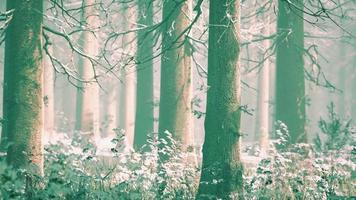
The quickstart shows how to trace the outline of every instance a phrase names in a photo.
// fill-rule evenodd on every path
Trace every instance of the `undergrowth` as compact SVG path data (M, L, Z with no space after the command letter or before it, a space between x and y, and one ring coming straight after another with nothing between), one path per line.
M72 200L101 199L194 199L197 189L200 172L193 163L187 161L192 154L180 151L179 144L173 140L171 134L167 132L170 145L164 145L159 149L160 144L167 144L167 141L150 138L141 152L136 152L125 147L124 133L118 131L117 137L112 140L112 146L105 152L98 152L97 148L78 134L71 139L64 137L58 142L45 147L45 175L41 177L32 174L25 170L16 170L6 165L4 160L0 161L0 199L67 199ZM355 163L356 159L355 130L350 121L344 122L334 111L332 103L329 107L329 119L319 119L320 133L313 144L304 144L288 145L288 129L283 123L279 122L279 127L276 131L278 138L271 143L269 156L261 160L253 173L244 175L244 199L277 199L351 199L356 196L355 185ZM165 154L168 159L158 168L158 153ZM163 191L159 191L163 186Z

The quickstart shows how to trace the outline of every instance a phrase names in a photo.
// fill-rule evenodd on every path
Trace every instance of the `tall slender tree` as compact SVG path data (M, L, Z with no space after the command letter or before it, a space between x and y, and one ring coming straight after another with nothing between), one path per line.
M137 54L136 58L138 63L137 68L137 73L136 116L135 124L134 145L135 149L139 149L146 143L148 134L153 134L153 127L154 123L153 118L153 111L154 107L153 102L153 60L150 58L153 58L153 34L149 27L153 25L153 2L144 0L138 0L138 12L137 17L138 25L142 27L142 30L138 31L137 36Z
M184 1L163 1L163 28L162 43L161 70L160 102L159 115L159 138L166 138L165 130L169 131L178 140L182 143L184 149L193 144L193 133L191 129L191 56L190 47L186 35L188 32L186 31L190 24L190 15L192 7L192 0L188 0Z
M339 54L338 58L340 58L341 59L337 61L345 61L343 62L338 62L339 67L333 70L336 70L338 74L337 79L337 83L338 83L337 87L341 90L340 94L338 94L337 102L338 113L340 116L344 116L345 117L350 114L347 109L348 105L348 101L347 100L348 94L346 90L347 89L348 77L348 71L350 67L349 61L348 63L347 60L347 56L345 56L347 51L347 45L345 46L346 43L342 38L335 47L338 49ZM346 23L343 19L340 19L340 20L339 24L343 27L345 27ZM344 31L345 30L340 30L340 35L342 35Z
M261 50L263 51L258 53L261 59L264 60L262 67L259 71L258 78L258 83L257 112L255 140L259 142L261 153L262 156L267 155L268 151L269 141L269 95L270 86L269 82L270 74L270 59L265 59L263 55L265 55L265 50ZM263 34L268 35L270 34L270 20L269 13L264 13L262 16L264 17L266 24L262 31ZM263 48L268 49L271 43L266 39L263 43Z
M80 87L77 92L77 99L76 122L76 129L86 133L94 134L97 138L99 123L99 106L99 88L97 84L93 82L85 83L80 82ZM97 21L95 13L95 0L84 0L82 8L83 8L83 13L82 17L83 21L87 27L91 28L95 28L97 26L96 21ZM84 53L85 53L91 56L97 56L97 39L92 32L85 31L80 41ZM78 70L83 80L88 81L93 81L95 76L94 72L94 68L93 64L88 58L82 57L80 59L79 70Z
M117 99L118 85L112 83L118 79L115 77L108 76L104 78L106 79L104 83L106 87L102 90L100 90L100 101L101 105L100 110L100 126L101 136L106 137L111 137L116 134L115 133L114 129L117 128L117 111L116 113L117 107Z
M2 136L4 135L3 133L1 125L0 127L0 151L3 150L3 145L2 145L5 140L4 141L2 140L6 138ZM0 115L2 118L3 114L3 94L4 93L0 92ZM3 79L4 75L3 76L4 70L4 65L3 61L0 65L0 82L3 83ZM0 45L0 55L3 60L4 57L4 44ZM6 3L2 4L0 4L0 12L2 12L6 11ZM3 90L3 84L0 85L0 90Z
M118 118L119 122L119 127L125 130L126 138L129 146L133 147L135 127L135 120L136 98L136 68L132 61L134 57L134 53L136 49L135 36L135 32L130 32L123 35L122 38L122 46L124 54L123 55L125 62L123 66L120 70L120 75L121 77L119 89L120 98L119 101L119 114ZM135 7L131 4L127 2L123 5L122 10L122 15L126 17L122 21L122 30L125 31L134 29L136 24L134 23L135 19L135 13L134 11Z
M42 64L42 38L43 0L34 0L30 1L24 0L7 0L7 10L14 9L13 18L6 32L5 51L4 93L4 133L8 138L10 144L7 154L7 162L17 168L27 167L31 164L37 167L35 172L39 174L43 174L43 164L42 127L43 123L42 106L43 102L42 87L42 75L43 69Z
M351 109L351 114L354 124L356 124L356 91L354 91L356 90L352 91L352 95L351 104L352 108ZM356 71L356 56L354 56L353 61L353 67L351 67L351 70ZM353 74L352 79L351 81L353 82L351 82L354 87L356 84L356 75L354 72ZM356 52L356 44L353 46L355 50L353 51Z
M55 121L54 116L54 80L55 72L51 62L50 61L47 55L44 61L44 69L43 84L44 114L44 129L46 136L44 137L49 140L54 132L54 125Z
M205 122L205 138L203 146L203 160L201 177L197 197L203 199L213 198L226 199L243 198L239 196L242 192L242 167L240 159L240 80L239 54L240 50L239 45L240 7L240 0L210 0L209 32L208 67L208 81L207 106Z
M285 123L288 127L291 143L302 142L306 142L307 137L305 131L306 116L305 109L305 98L304 62L303 59L304 43L303 6L303 0L295 0L291 6L291 2L280 0L278 6L278 12L277 29L278 37L276 65L276 119Z
M351 116L353 120L354 124L356 124L356 91L352 86L351 89L353 89L351 96ZM352 66L349 68L354 72L356 71L356 57L354 54L352 62ZM351 84L354 86L356 86L356 74L352 72ZM354 50L353 52L356 52L356 41L354 40L353 39L353 44L352 46ZM353 35L356 35L356 26L354 23L353 30Z
M55 81L55 110L56 116L55 114L56 130L58 132L62 132L71 133L71 130L75 130L75 124L77 112L77 103L72 103L77 101L77 88L70 83L68 81L67 77L62 74L56 74ZM54 56L60 55L61 52L54 46ZM66 98L69 96L74 98Z

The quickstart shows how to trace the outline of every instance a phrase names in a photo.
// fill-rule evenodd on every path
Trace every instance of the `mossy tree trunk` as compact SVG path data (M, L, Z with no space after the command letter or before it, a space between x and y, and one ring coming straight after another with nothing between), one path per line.
M3 114L3 93L0 92L0 115L2 118ZM4 63L1 63L0 66L0 82L3 83L4 71ZM2 126L0 126L0 151L4 150L4 149L2 145L3 144L3 140L5 137L3 139L3 134L4 135L2 130ZM2 3L4 4L0 4L0 12L2 12L6 11L6 3ZM0 55L3 59L4 57L4 47L3 43L0 47ZM3 90L3 84L0 85L0 90Z
M137 150L141 149L146 143L148 134L153 134L154 119L153 110L154 110L153 99L153 52L154 40L152 30L148 28L137 32L137 41L137 54L136 58L138 63L137 68L137 80L136 103L136 114L135 125L134 144L134 148ZM137 17L138 25L143 28L153 26L153 5L151 1L139 0L138 3L138 12Z
M305 91L304 68L303 53L304 49L303 0L294 1L294 6L291 6L287 1L279 0L278 13L277 30L278 36L277 40L276 77L276 119L285 123L288 127L291 143L302 142L306 142L307 139L305 129L306 118L305 107ZM298 8L293 7L298 5Z
M210 0L209 32L208 69L208 81L207 106L205 122L205 138L203 146L203 158L202 171L197 198L206 199L212 198L231 199L242 198L242 179L242 167L240 159L240 103L240 96L239 41L240 9L240 0Z
M166 138L165 130L166 130L173 134L174 138L182 143L184 149L186 149L193 144L193 133L191 129L191 60L189 43L185 31L190 24L190 15L192 7L192 1L189 0L185 1L163 1L163 16L162 20L166 21L163 25L162 45L161 70L160 102L159 115L159 138Z
M42 142L43 122L42 107L43 103L42 86L42 40L43 0L7 0L7 10L14 9L13 19L6 32L4 92L4 133L8 138L10 144L7 154L7 159L8 163L17 168L28 167L32 165L36 166L34 173L43 174L43 149Z

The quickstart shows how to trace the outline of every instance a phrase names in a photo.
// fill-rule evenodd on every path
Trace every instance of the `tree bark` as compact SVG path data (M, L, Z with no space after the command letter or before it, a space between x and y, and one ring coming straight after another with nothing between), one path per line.
M352 73L351 82L352 86L350 87L352 91L351 92L351 115L354 125L356 125L356 88L355 90L356 82L356 74L354 73ZM353 66L350 67L351 71L355 72L356 70L356 56L354 53L352 63ZM353 42L352 48L354 49L353 51L355 54L356 50L356 42L354 39ZM355 35L356 33L356 26L354 23L353 30L353 35Z
M104 85L105 83L105 89L100 91L101 92L100 97L100 101L101 105L100 110L100 126L101 136L104 137L111 137L115 135L115 133L114 129L117 128L117 111L116 113L117 99L118 85L116 84L112 84L117 81L116 77L112 77L108 75L105 78Z
M270 61L269 59L265 59L261 69L259 70L258 81L257 114L256 126L255 141L259 141L260 151L260 156L266 156L268 152L269 142L269 101L270 103L269 97L269 93ZM262 33L266 35L270 35L270 19L267 15L270 13L267 13L263 16L265 17L266 27L263 28ZM263 45L267 50L270 46L269 40L264 40ZM263 61L264 57L262 55L266 52L262 51L260 53L260 57Z
M137 86L136 101L137 99L136 108L135 130L134 139L134 146L136 150L139 150L145 145L148 138L148 135L153 133L154 122L153 108L154 110L153 99L153 48L154 44L152 31L149 29L138 31L137 40L137 54L136 58L138 63L137 68ZM137 20L140 27L149 27L153 25L153 6L152 2L144 0L138 0L138 18Z
M96 82L91 82L89 83L80 83L81 88L77 92L77 98L76 129L81 131L86 134L89 134L97 138L99 133L99 88ZM91 56L96 56L98 46L96 37L91 32L85 31L83 34L81 42L83 52ZM83 2L83 22L90 28L95 28L97 19L95 18L98 17L92 14L96 12L94 6L95 0L87 0ZM94 81L94 67L90 60L82 57L80 61L79 68L79 73L84 81Z
M188 40L184 32L190 24L190 14L192 11L192 1L164 1L163 8L163 16L162 20L165 21L163 25L162 45L161 68L161 77L159 119L159 137L166 139L167 135L165 133L166 130L173 134L175 139L181 142L183 150L186 150L193 145L193 132L191 128L191 93L192 89L191 80L191 54Z
M351 111L352 109L351 114L352 118L355 125L356 125L356 89L354 88L356 85L356 74L354 73L353 72L352 79L352 85L355 86L350 88L354 90L352 92L351 107L352 105ZM353 67L351 67L351 70L356 71L356 56L354 56L353 61ZM354 52L356 52L356 44L352 47L354 47Z
M32 165L36 166L34 172L43 175L43 147L42 142L43 122L42 107L43 103L42 86L42 74L43 70L42 61L42 40L43 0L34 0L30 1L24 0L7 0L7 10L14 9L13 19L7 30L5 45L5 66L4 89L4 133L8 138L10 145L8 149L7 158L8 163L17 168L28 167Z
M0 64L0 83L3 83L4 73L4 60L3 60L5 56L4 55L4 46L3 43L0 47L0 54L1 58L0 60L2 61ZM5 138L2 130L2 126L0 126L0 151L4 150L3 149L3 145L2 147L3 142L5 142ZM2 119L3 117L3 94L4 93L0 92L0 115ZM4 3L5 4L0 4L0 11L2 12L6 11L6 4ZM0 91L3 91L3 84L0 84ZM4 141L3 140L4 138Z
M55 124L54 118L55 114L54 113L54 80L55 72L51 62L48 57L49 56L45 56L44 63L44 74L43 83L44 87L43 91L44 99L44 126L45 136L46 140L50 140L54 132L54 122Z
M240 80L239 54L240 50L239 45L240 7L240 1L236 0L210 0L209 33L208 70L208 81L207 106L205 122L205 138L203 146L203 160L202 171L197 198L206 199L210 198L231 199L242 198L242 166L240 158Z
M80 130L75 127L76 126L77 110L77 88L72 85L68 81L67 77L62 74L57 74L55 81L55 112L56 132L71 134L73 130ZM54 53L55 57L57 55L55 51ZM65 98L69 96L74 98Z
M120 95L119 122L119 127L125 130L126 140L127 138L127 144L129 147L133 147L134 140L135 124L136 97L136 67L131 61L134 57L134 53L136 49L135 33L133 32L122 35L122 47L123 45L125 63L123 67L120 71L121 75L120 91ZM124 5L122 15L126 17L122 20L122 28L124 31L131 30L135 28L135 23L133 23L135 16L132 5L126 4L128 5Z
M346 89L347 91L348 76L348 72L350 65L348 62L345 62L347 59L346 55L347 47L345 47L345 43L341 40L337 46L336 46L338 50L339 54L338 59L339 57L338 63L339 67L340 68L336 69L338 73L337 80L338 85L336 86L341 90L340 94L338 94L336 102L337 106L337 111L339 115L340 116L345 117L349 115L348 111L347 107L348 107L347 97L348 95ZM344 27L346 23L345 22L344 24L342 20L338 23L340 23L342 27ZM343 33L343 29L340 34L342 35Z
M305 109L305 89L303 53L304 49L303 0L298 0L294 2L294 5L298 6L298 9L292 6L291 7L287 1L280 0L278 7L277 34L278 33L277 43L276 74L276 120L282 121L284 123L288 126L290 137L290 143L305 142L307 141L305 129L306 118Z

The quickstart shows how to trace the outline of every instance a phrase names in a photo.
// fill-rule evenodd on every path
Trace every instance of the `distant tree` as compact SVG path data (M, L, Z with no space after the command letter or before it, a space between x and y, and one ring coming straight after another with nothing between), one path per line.
M53 68L52 64L47 56L45 56L44 60L44 64L43 68L44 72L43 79L43 88L44 116L44 128L46 136L47 139L51 139L50 138L54 132L55 120L55 116L54 118L55 113L54 108L54 88L55 72Z
M139 149L146 143L148 134L152 134L153 132L154 119L153 112L154 107L153 102L153 49L154 43L152 29L149 27L153 25L153 4L151 1L143 0L138 0L138 10L137 19L138 25L142 30L137 31L137 52L136 58L138 63L137 68L137 74L136 115L135 124L134 145L135 149Z
M351 89L353 89L351 97L351 114L354 124L356 124L356 90L354 88L356 85L356 73L353 73L352 74L351 85L352 83ZM351 70L354 72L356 71L356 57L354 54L352 62L353 67L351 67ZM356 41L354 38L353 42L353 46L354 50L353 52L356 52ZM354 29L353 34L356 35L356 26L354 23L353 31Z
M35 172L39 174L43 174L43 160L42 137L43 118L42 111L43 100L42 85L43 66L42 59L42 38L43 0L34 0L30 1L24 0L7 0L7 10L14 9L13 18L6 32L5 50L4 85L4 118L3 131L5 136L7 136L10 145L7 154L7 159L8 163L17 168L28 167L33 164L37 167Z
M80 57L80 62L78 66L78 70L81 77L84 82L79 82L79 87L77 92L76 125L76 129L86 133L94 134L94 136L98 134L99 107L99 88L96 82L94 70L94 65L89 59L84 57ZM95 0L83 0L82 10L82 23L88 27L92 29L97 25L97 16L93 13L95 13ZM88 31L84 31L81 38L79 43L82 48L83 52L91 56L96 56L98 47L97 43L97 39L92 32Z
M117 78L108 75L103 82L102 80L101 82L101 86L102 84L103 88L100 92L100 105L99 109L100 113L100 128L101 136L104 137L111 137L116 134L115 133L114 129L118 127L117 124L117 108L116 108L118 105L117 100L119 90L118 89L118 85L112 83L116 83Z
M304 37L303 0L297 0L292 3L282 0L280 0L278 4L278 10L277 31L278 35L276 61L276 119L285 123L288 127L291 143L302 142L306 142L305 123L306 123L305 102L306 97L305 94L304 66L303 56L304 48Z
M338 73L337 78L337 88L341 90L338 96L337 102L338 114L341 116L345 116L349 114L347 110L348 105L348 101L347 95L348 97L347 88L347 84L349 80L347 74L350 69L352 61L351 62L347 62L347 54L346 54L348 47L347 49L348 44L347 43L344 39L340 39L336 45L335 44L335 48L337 48L338 52L338 58L340 58L339 62L337 63L340 63L338 67L333 69L334 70ZM338 23L341 25L339 26L345 27L346 23L345 19L341 18ZM344 30L340 29L339 31L340 36L344 34Z
M120 70L119 102L119 106L118 108L119 112L118 117L119 123L119 128L125 130L125 134L130 147L133 147L134 140L135 124L136 93L136 66L130 61L134 59L135 52L136 48L136 33L131 31L127 33L122 35L121 43L124 54L125 61L122 63L124 63ZM127 2L121 6L122 12L121 13L124 17L121 22L122 31L125 32L129 30L133 30L136 26L135 19L135 7Z
M352 107L352 118L354 122L355 125L356 123L356 92L355 89L352 93L351 105ZM355 86L356 84L356 74L354 73L353 72L352 79L352 85ZM353 63L353 68L351 68L355 73L356 69L356 56L354 56ZM354 46L354 52L356 52L356 43ZM350 87L353 88L354 90L354 87Z
M268 153L269 139L269 108L270 98L269 100L270 88L270 59L266 59L264 50L260 51L259 54L260 59L264 62L259 71L258 78L258 85L257 108L257 115L255 132L255 140L259 142L260 149L261 151L261 155L265 155ZM266 35L270 35L270 18L269 13L263 13L261 17L264 17L265 26L262 30L262 33ZM267 50L271 45L269 40L264 40L262 45Z
M211 0L210 4L208 52L208 80L207 105L205 123L205 138L203 146L203 159L201 176L197 198L200 199L213 199L217 198L222 199L229 199L242 198L242 174L243 172L240 157L240 76L239 57L240 51L239 43L240 16L240 0Z
M160 101L159 118L159 138L165 138L166 136L165 132L166 130L173 134L174 138L178 140L183 144L183 148L188 148L188 146L192 145L193 135L191 128L191 55L189 42L186 36L187 29L191 23L189 14L192 12L192 0L185 1L163 1L163 15L162 19L163 23L162 38L161 75Z
M339 69L338 70L338 87L341 91L338 97L338 114L342 115L340 116L345 116L347 112L346 108L347 102L346 103L347 97L346 99L347 93L346 88L347 90L346 84L348 79L347 78L348 65L341 65ZM344 54L345 56L345 44L342 43L341 42L339 54L340 52L340 58L344 58L345 60Z

